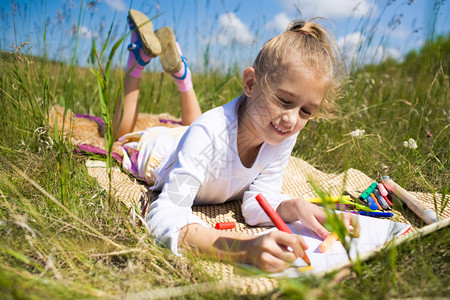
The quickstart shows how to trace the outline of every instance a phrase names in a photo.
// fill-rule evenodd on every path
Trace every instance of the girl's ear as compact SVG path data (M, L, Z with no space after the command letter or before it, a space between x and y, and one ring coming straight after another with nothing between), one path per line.
M254 92L255 76L255 70L251 67L249 67L245 69L243 73L243 84L244 92L246 96L251 98Z

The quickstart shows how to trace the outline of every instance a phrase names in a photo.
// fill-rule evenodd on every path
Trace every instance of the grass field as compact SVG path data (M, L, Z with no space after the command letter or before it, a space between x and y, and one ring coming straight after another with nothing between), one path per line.
M71 146L59 135L49 131L48 110L58 102L78 113L102 114L96 77L87 69L23 55L19 53L3 53L0 59L0 125L0 299L17 299L111 298L129 293L146 292L150 295L152 290L208 283L212 285L202 291L185 293L182 298L242 298L234 290L221 289L194 258L179 258L158 246L145 230L137 228L124 208L116 205L88 174L84 166L85 158L73 152ZM330 120L312 120L300 135L293 154L328 172L357 168L373 178L387 174L408 190L448 195L450 119L449 100L450 36L442 36L428 42L420 51L409 53L401 63L391 60L354 70L344 85L344 96L339 102L340 108ZM372 299L416 297L448 297L450 235L448 230L442 230L426 237L386 251L362 265L359 272L354 271L340 281L332 275L320 279L309 277L282 281L279 289L260 298L325 299ZM194 84L203 111L223 104L240 95L242 89L240 74L232 69L225 75L213 70L194 75ZM180 114L178 94L170 76L160 73L145 73L141 85L140 112ZM106 90L112 100L119 89L123 72L112 70L110 86ZM412 137L417 145L416 149L405 147L403 143ZM349 133L357 129L365 130L364 136L354 137ZM448 210L448 204L444 202L436 211ZM106 106L112 111L113 101Z

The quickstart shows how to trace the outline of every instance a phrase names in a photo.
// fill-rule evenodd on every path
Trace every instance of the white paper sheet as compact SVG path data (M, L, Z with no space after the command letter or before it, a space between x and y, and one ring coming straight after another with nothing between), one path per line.
M350 254L351 259L356 258L358 252L360 256L365 253L369 252L398 236L407 232L411 227L410 225L391 221L387 219L381 219L358 215L358 220L361 226L360 237L353 239L351 243ZM314 233L308 229L300 222L287 224L294 234L298 234L302 235L309 248L305 251L310 259L313 269L308 272L318 273L330 270L339 265L349 261L347 254L341 242L337 240L327 252L323 253L319 252L319 245L324 241ZM307 266L305 262L299 258L294 262L292 267L281 273L272 274L275 277L298 277L305 273L299 271L299 267ZM275 227L261 233L262 234L267 233L273 230L277 230Z

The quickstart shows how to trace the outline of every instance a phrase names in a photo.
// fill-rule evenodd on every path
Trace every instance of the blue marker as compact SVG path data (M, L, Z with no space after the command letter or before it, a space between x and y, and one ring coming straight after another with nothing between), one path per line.
M351 213L367 216L374 217L379 217L388 218L393 217L393 213L389 212L376 212L358 211L351 211Z
M371 195L367 196L366 200L367 200L369 207L370 208L373 210L378 210L378 206L372 197L370 196Z

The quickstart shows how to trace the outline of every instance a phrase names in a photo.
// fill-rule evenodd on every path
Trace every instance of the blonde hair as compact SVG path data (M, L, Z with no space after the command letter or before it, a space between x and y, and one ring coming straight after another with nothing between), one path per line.
M285 32L274 37L264 44L257 56L253 65L255 72L256 83L261 87L262 91L273 95L274 86L281 77L280 77L290 66L292 56L300 58L303 64L313 72L314 76L321 78L325 77L329 82L329 88L322 102L319 110L313 115L321 117L326 117L335 107L335 100L340 97L341 80L343 79L346 73L342 57L335 40L330 32L325 27L315 22L320 18L315 18L307 21L299 20L290 23Z

